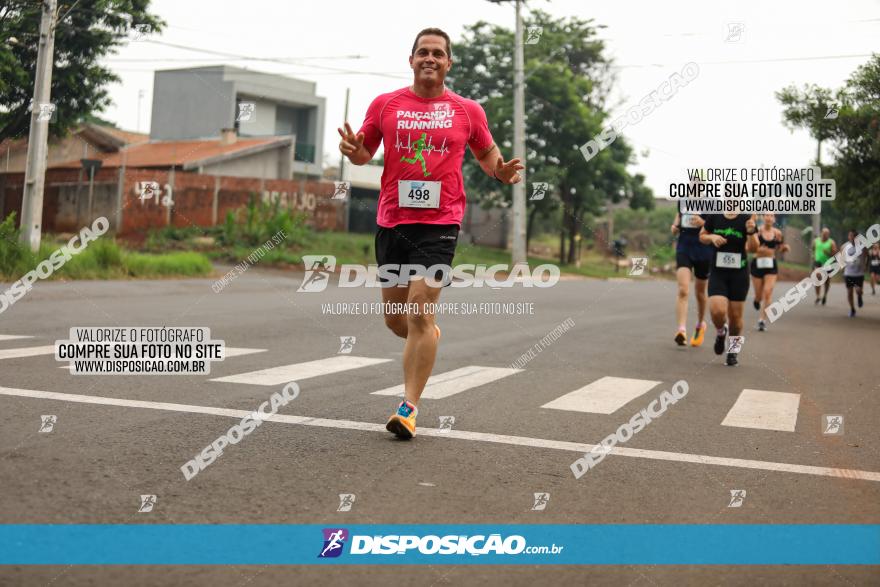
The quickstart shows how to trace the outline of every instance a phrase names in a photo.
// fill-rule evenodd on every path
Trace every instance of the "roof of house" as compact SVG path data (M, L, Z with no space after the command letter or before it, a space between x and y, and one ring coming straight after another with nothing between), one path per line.
M119 147L126 145L137 144L149 141L149 134L123 130L118 128L103 125L91 124L85 124L79 131L85 134L93 133L109 137L117 143Z
M128 167L162 168L178 167L185 169L194 169L204 165L212 164L292 144L293 136L272 136L259 138L239 138L232 144L223 144L220 138L210 139L147 142L130 145L117 152L101 154L97 157L103 161L103 167L120 167L123 163ZM50 165L53 168L80 168L82 163L78 159Z
M130 144L138 144L149 140L149 134L123 130L108 126L90 123L86 123L71 129L68 136L52 138L49 141L50 148L71 137L78 137L97 148L113 151ZM23 136L13 139L6 139L0 143L0 149L8 148L13 151L21 149L27 149L28 137Z

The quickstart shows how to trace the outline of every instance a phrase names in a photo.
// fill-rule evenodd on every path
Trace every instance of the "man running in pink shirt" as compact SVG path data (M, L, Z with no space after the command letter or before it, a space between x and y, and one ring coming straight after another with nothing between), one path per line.
M363 125L356 135L348 123L338 130L341 137L340 152L356 165L363 165L372 159L381 142L384 146L384 167L378 204L375 246L378 265L415 265L423 269L437 265L451 267L466 201L462 170L465 151L468 146L485 173L508 185L520 182L520 159L504 161L492 138L483 108L474 101L459 96L445 87L444 80L452 65L451 43L448 35L438 28L427 28L418 33L409 60L414 76L413 85L378 96L368 108ZM436 276L422 272L401 283L382 279L382 300L387 304L410 304L420 310L415 313L385 313L385 323L396 335L406 339L403 360L405 395L395 413L389 418L386 429L407 440L415 435L418 402L434 364L440 332L432 313L422 311L425 306L437 303L441 289Z

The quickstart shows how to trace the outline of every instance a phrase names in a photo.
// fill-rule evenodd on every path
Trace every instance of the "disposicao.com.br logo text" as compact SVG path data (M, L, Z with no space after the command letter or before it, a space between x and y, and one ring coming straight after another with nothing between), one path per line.
M341 528L323 530L323 546L319 558L338 557L342 552L346 541L350 542L349 555L404 555L411 552L423 555L469 555L474 556L489 555L560 554L564 547L553 544L549 546L529 546L523 536L514 534L504 537L500 534L495 533L487 535L406 535L349 535L348 530Z

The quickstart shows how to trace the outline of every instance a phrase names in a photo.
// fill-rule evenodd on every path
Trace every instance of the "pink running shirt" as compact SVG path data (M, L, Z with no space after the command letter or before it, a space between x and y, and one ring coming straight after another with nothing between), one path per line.
M494 144L484 110L477 102L462 97L447 89L441 97L429 99L419 97L407 87L378 96L368 108L364 122L359 132L365 133L364 147L374 156L380 142L384 142L384 166L377 212L377 225L388 228L401 224L423 223L430 224L461 224L465 208L466 197L462 172L463 159L467 145L478 152ZM441 181L439 208L401 208L398 204L398 180Z

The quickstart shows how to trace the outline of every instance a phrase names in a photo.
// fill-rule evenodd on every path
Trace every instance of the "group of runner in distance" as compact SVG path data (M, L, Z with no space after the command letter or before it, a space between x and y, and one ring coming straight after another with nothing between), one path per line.
M775 214L764 214L758 228L756 215L732 214L709 215L677 214L671 230L678 238L676 249L676 274L678 286L676 313L678 329L673 340L682 347L688 343L686 323L691 273L695 279L694 290L697 303L697 325L690 342L695 347L702 345L707 327L705 316L707 301L712 322L716 326L715 354L724 353L727 335L738 336L742 333L744 308L749 290L749 274L754 291L753 308L759 312L757 331L767 330L767 308L773 301L772 295L778 274L777 254L791 250L784 240L782 231L777 227ZM844 249L845 258L844 277L851 317L856 317L856 306L862 308L865 273L870 273L873 296L880 277L880 244L874 244L870 250L858 250L855 240L856 230L850 230ZM813 268L820 268L839 251L827 228L812 242ZM832 281L828 278L823 287L815 286L815 304L825 305ZM738 364L737 351L742 345L729 344L726 363L732 366ZM747 253L755 254L750 263L747 259Z

